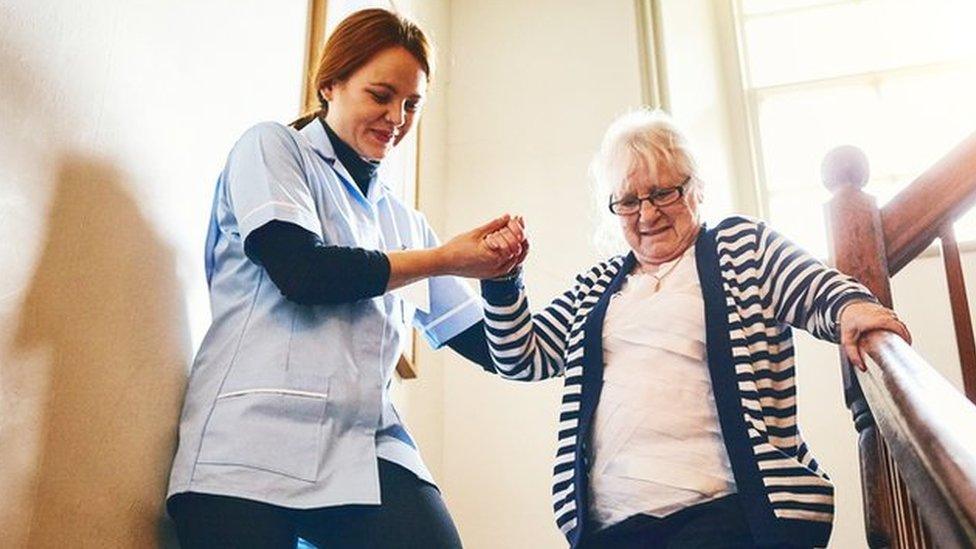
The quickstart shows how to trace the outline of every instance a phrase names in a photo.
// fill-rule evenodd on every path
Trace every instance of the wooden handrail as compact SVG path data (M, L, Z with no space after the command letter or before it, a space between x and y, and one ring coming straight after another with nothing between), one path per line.
M976 202L976 133L973 133L888 202L881 210L882 227L889 273L892 276L925 249L937 237L944 227L971 208Z
M866 374L854 372L841 352L845 399L857 431L867 541L872 548L976 547L976 408L901 341L891 334L873 334L861 344L878 364ZM950 285L962 289L958 254L953 251L950 224L976 201L976 134L971 136L880 211L873 197L862 191L868 180L869 169L866 155L856 147L840 146L829 153L823 163L824 184L834 195L826 207L830 237L832 262L839 269L860 279L886 306L893 306L889 277L944 231ZM965 298L954 298L965 305Z
M858 372L857 377L875 420L922 515L938 547L976 548L976 407L897 336L888 332L873 332L862 339L861 346L875 363L865 372Z

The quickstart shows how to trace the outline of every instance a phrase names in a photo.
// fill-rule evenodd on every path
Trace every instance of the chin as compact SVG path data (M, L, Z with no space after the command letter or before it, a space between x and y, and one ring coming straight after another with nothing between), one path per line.
M660 263L668 261L679 255L676 248L672 247L665 249L657 246L654 250L644 250L643 256L653 263Z
M383 159L386 155L386 151L374 150L367 150L360 154L364 158L368 160L378 161Z
M381 160L388 156L393 147L381 146L373 146L369 152L369 158L375 160Z

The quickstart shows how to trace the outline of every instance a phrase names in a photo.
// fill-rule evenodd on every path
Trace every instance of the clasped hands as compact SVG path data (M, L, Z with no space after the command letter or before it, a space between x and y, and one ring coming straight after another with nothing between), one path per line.
M525 260L529 250L529 245L524 229L524 220L519 216L511 216L506 214L470 231L460 234L441 246L440 250L446 264L450 265L450 273L459 276L480 279L489 279L503 276L511 272Z

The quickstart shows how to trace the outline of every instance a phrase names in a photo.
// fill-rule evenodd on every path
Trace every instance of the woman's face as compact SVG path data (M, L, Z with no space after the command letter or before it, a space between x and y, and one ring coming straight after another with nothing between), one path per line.
M693 182L689 182L681 199L669 205L658 207L644 200L638 213L618 216L625 238L641 265L657 265L678 257L694 243L699 227L697 208L700 198ZM685 182L689 174L679 173L674 167L667 165L655 166L642 156L637 158L625 181L614 194L614 200L629 197L646 197L654 190L678 186Z
M419 114L427 84L427 76L416 58L405 49L398 46L381 51L344 81L335 83L323 88L321 92L328 102L326 121L336 134L365 159L382 160L408 132Z

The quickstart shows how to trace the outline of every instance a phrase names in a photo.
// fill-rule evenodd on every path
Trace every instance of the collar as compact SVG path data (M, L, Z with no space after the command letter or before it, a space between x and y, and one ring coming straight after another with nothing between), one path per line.
M363 158L332 129L326 122L322 121L322 125L332 145L338 159L353 176L357 184L361 189L364 188L364 179L366 189L374 183L377 178L377 172L379 165L379 161L370 161Z
M339 177L348 193L365 203L375 205L386 195L387 189L379 178L369 186L368 193L364 196L346 167L339 161L334 148L324 128L323 123L319 118L304 126L299 132L316 152L328 163Z

